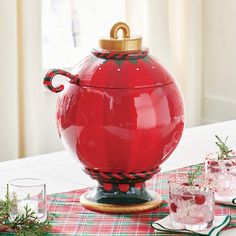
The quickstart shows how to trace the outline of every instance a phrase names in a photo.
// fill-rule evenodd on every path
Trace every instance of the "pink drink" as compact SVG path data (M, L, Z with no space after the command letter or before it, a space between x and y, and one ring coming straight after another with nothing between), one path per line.
M218 159L217 153L211 153L207 155L205 165L207 180L207 185L215 190L216 195L218 199L221 197L224 199L228 197L231 198L231 197L235 197L236 193L236 158L234 158L219 160Z
M214 218L214 207L215 203L213 191L208 188L202 187L198 185L192 186L188 186L187 181L186 183L186 178L172 178L169 182L169 200L170 216L172 220L173 227L180 229L197 230L202 230L206 228L211 225Z

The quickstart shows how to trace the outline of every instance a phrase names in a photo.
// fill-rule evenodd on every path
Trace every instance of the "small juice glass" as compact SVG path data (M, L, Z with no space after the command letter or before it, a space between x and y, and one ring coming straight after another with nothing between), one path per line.
M204 187L203 183L196 184L191 187L187 182L187 174L176 174L178 175L171 176L169 182L169 200L170 216L172 221L172 225L177 229L198 230L202 230L212 225L214 217L214 204L215 206L214 192L210 188Z
M20 179L15 179L10 181L8 184L8 192L11 203L10 210L10 220L15 220L16 218L27 214L27 211L33 212L33 216L37 218L40 222L44 222L46 220L47 216L46 193L46 184L43 180L35 178L18 178Z
M212 188L214 189L216 198L218 199L227 200L227 198L231 198L236 196L236 158L234 157L230 158L218 159L218 153L209 153L206 157L205 165L207 185Z

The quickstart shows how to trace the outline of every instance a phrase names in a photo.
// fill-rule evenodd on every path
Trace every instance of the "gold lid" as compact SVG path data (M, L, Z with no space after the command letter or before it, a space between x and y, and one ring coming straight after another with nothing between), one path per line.
M141 50L142 46L142 37L138 36L130 36L130 30L128 25L122 22L117 22L119 23L114 24L110 32L110 38L108 39L100 39L99 42L100 47L103 49L111 51L130 51ZM123 35L122 37L118 37L118 34L117 34L120 29L123 31Z

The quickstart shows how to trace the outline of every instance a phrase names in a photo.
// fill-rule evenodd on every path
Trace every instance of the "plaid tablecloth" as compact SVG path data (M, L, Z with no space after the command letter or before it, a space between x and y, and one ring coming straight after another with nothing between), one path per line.
M48 197L49 203L49 212L57 214L57 216L53 221L52 233L48 235L81 235L85 236L96 235L154 235L154 230L151 226L151 223L156 220L164 217L168 214L169 210L166 203L159 208L144 213L126 214L112 214L98 213L87 210L82 207L79 201L79 196L89 189L84 189L63 193L53 194ZM192 167L185 167L177 170L156 175L150 180L147 182L147 186L151 189L161 194L164 200L168 200L168 176L174 172L186 172ZM236 227L236 207L231 207L220 205L216 205L215 211L216 215L223 215L228 214L232 216L232 222L227 228ZM163 233L158 235L165 235Z

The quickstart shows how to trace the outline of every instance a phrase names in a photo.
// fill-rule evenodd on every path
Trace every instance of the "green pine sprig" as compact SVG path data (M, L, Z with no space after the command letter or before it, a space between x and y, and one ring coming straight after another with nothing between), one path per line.
M43 222L40 222L36 216L34 211L30 209L26 204L25 209L25 214L17 216L14 220L9 220L10 216L10 209L13 203L14 204L14 197L12 201L9 196L9 191L7 187L7 193L5 197L5 200L0 200L0 232L13 232L18 236L33 236L44 235L50 231L51 227L50 223L53 219L50 214L47 219Z
M215 135L215 136L217 140L215 143L219 149L218 158L218 160L221 160L225 158L230 158L230 153L233 151L227 146L226 142L227 144L228 135L225 140L224 142L221 138L220 139L218 135Z
M189 171L188 174L188 182L189 186L193 186L194 185L196 180L198 177L199 176L202 174L202 167L204 167L200 164L198 165L197 165L195 169Z

